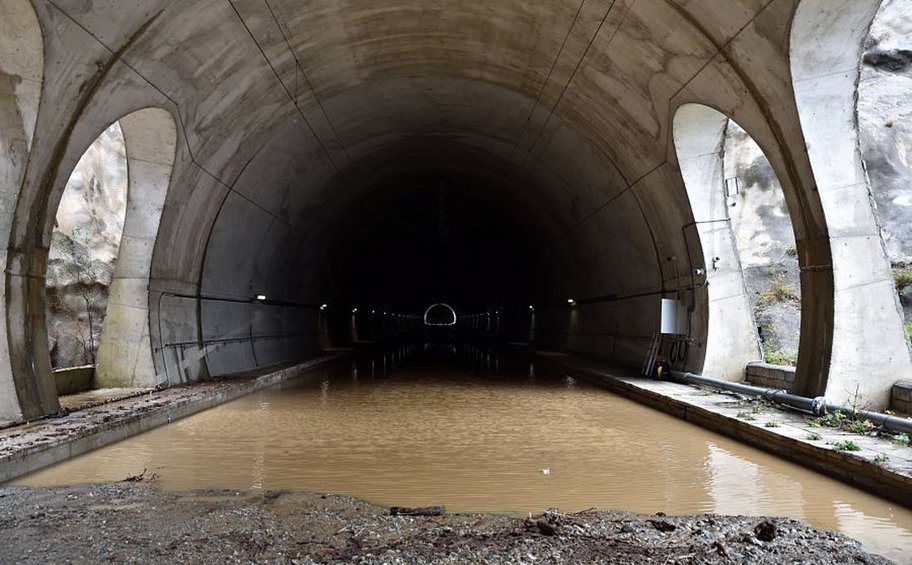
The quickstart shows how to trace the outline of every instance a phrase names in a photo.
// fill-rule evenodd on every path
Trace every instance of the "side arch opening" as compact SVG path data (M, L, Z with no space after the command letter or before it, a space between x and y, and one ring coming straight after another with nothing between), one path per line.
M149 280L154 244L171 176L176 147L176 128L170 113L157 107L133 112L113 123L88 148L71 174L58 207L50 254L48 274L49 307L48 322L53 366L94 365L94 377L89 384L95 388L155 386L159 383L153 362L149 322ZM86 384L73 382L73 388Z
M797 250L790 215L781 186L764 153L749 134L727 116L708 106L687 103L677 111L674 121L674 139L679 165L695 220L683 229L698 234L703 251L703 262L695 274L705 280L708 295L707 316L707 346L703 369L706 374L730 380L741 380L749 364L759 362L787 367L796 365L800 332L800 289ZM785 368L780 373L794 380L794 370ZM791 384L783 382L775 385L787 388Z

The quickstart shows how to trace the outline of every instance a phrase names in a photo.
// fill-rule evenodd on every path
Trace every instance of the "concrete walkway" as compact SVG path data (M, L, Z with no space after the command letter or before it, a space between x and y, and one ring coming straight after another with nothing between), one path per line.
M555 352L537 352L539 359L563 368L571 375L595 382L616 393L715 432L728 436L889 499L912 507L912 448L907 444L897 444L887 435L860 434L814 424L815 417L779 407L763 401L682 384L643 378L631 370ZM847 451L836 448L848 440L859 447L859 451Z
M63 415L15 425L0 429L0 483L201 411L302 374L344 360L350 354L346 352L334 352L308 361L218 380L160 390L135 391L132 395L117 400L105 399L106 393L78 395L63 402L76 409ZM125 389L118 389L122 395Z

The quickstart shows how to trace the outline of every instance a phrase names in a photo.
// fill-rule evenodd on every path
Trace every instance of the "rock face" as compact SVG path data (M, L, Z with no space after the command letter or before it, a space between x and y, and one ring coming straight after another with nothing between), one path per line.
M858 115L861 148L871 182L872 196L876 204L887 253L895 267L909 266L912 261L912 0L885 0L873 24L865 46L858 97ZM900 299L904 310L906 325L912 324L912 297L907 293L900 293Z
M108 288L112 279L122 232L126 206L127 168L124 142L120 126L116 123L98 137L80 160L69 179L57 213L49 259L47 285L49 310L47 315L52 364L54 368L93 364L107 304Z
M776 364L792 365L796 364L800 332L800 274L791 219L781 186L769 162L756 142L735 122L729 121L724 144L724 175L726 179L737 178L739 182L738 195L728 197L729 211L751 307L763 346L765 361Z

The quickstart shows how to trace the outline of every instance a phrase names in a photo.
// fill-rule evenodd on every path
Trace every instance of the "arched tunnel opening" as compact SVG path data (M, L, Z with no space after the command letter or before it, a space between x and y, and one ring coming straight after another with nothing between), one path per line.
M458 335L483 335L503 342L525 341L533 334L540 346L561 350L587 348L600 357L636 366L657 326L660 298L679 292L662 284L657 249L650 227L635 197L623 187L608 187L615 194L606 202L599 202L600 195L572 193L566 179L584 173L585 163L564 160L559 171L538 170L514 145L486 149L461 138L467 134L434 124L373 148L367 156L319 181L293 149L301 127L292 126L265 144L243 172L221 206L207 242L202 276L200 321L205 341L211 346L205 357L210 375L226 374L293 354L294 348L348 346L421 329L425 309L444 302L459 313ZM492 102L455 89L448 94L464 101L461 120L475 121L474 112L489 112ZM433 120L420 107L386 126L395 131L414 122L422 124ZM557 163L576 151L573 137L553 149ZM258 208L262 197L281 203L280 214ZM493 323L469 324L471 316L484 316Z
M141 447L95 453L92 473L138 473L137 460L197 487L206 472L221 488L311 489L420 504L451 477L449 496L460 511L547 508L551 498L581 509L618 500L639 510L796 513L795 495L828 528L849 512L867 527L893 511L878 498L853 498L827 482L819 505L813 487L819 480L736 444L745 441L902 503L909 502L909 454L888 452L904 466L894 474L882 457L898 443L907 444L909 420L884 411L912 412L908 242L908 191L898 185L873 189L868 166L888 185L908 163L900 125L886 110L908 73L908 51L891 29L909 13L902 0L730 0L580 0L553 2L205 0L59 3L48 0L7 0L0 4L0 338L0 439L21 425L44 436L12 441L40 454L16 476L90 448L96 433L112 443L148 424L162 430L135 438ZM68 218L89 215L93 231L121 233L100 260L108 279L60 282L73 260L54 247ZM105 156L86 169L80 162L116 123L118 172L126 188L118 218L93 204L106 198ZM68 286L104 289L106 304L64 305ZM728 444L633 402L630 398L735 438ZM55 427L68 417L94 430L60 446ZM889 518L889 533L912 548L912 514ZM61 365L66 343L82 345L77 368ZM891 24L871 27L883 4ZM116 408L104 408L107 390L117 390ZM61 322L57 304L68 306L72 320ZM833 451L861 451L858 462ZM88 338L71 330L86 321Z

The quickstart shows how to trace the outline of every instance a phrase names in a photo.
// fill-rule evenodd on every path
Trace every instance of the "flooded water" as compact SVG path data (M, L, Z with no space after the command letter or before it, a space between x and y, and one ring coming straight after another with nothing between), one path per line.
M547 374L528 363L499 365L498 357L472 349L470 357L437 350L410 356L394 371L392 359L363 362L254 394L25 477L14 484L37 486L116 481L148 469L165 489L227 488L286 489L342 493L387 505L423 506L441 504L452 511L539 512L553 506L570 512L594 507L642 512L788 515L861 539L867 549L903 563L912 551L912 511L561 374Z

